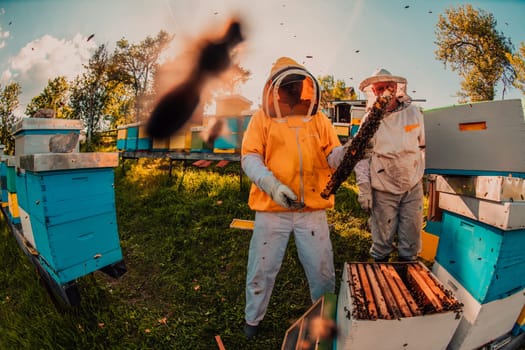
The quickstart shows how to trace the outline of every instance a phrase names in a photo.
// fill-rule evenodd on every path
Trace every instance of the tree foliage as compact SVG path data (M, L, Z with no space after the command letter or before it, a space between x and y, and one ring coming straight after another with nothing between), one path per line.
M34 116L37 111L41 109L51 109L55 111L55 117L60 118L70 118L72 115L72 110L69 104L69 97L70 91L68 82L64 76L60 76L48 81L48 83L41 94L33 98L28 105L25 113L30 116Z
M514 79L514 70L507 57L508 53L512 52L513 47L510 39L496 29L497 22L492 14L474 8L469 4L457 8L452 7L445 10L445 14L439 16L436 32L437 39L435 43L438 47L435 53L437 59L443 62L445 66L449 65L453 71L458 71L461 78L461 89L458 93L461 102L473 101L494 100L497 82L503 83L503 91L510 87Z
M159 66L159 59L161 55L173 38L173 36L164 31L160 31L155 38L149 37L137 44L130 44L127 39L122 39L117 42L117 46L113 55L113 59L116 69L113 79L117 80L129 85L134 95L134 120L138 121L145 119L148 107L152 100L153 90L153 78Z
M6 154L14 154L14 138L12 132L12 128L17 119L14 113L15 109L19 106L19 96L21 93L21 86L17 83L10 83L2 89L0 84L0 143L4 145Z
M129 107L130 94L126 94L125 90L120 87L124 84L110 78L114 69L110 56L105 45L100 45L91 57L88 63L84 66L85 72L78 76L71 85L70 105L74 112L74 117L83 120L86 129L88 146L90 145L93 133L99 131L108 126L115 126L117 120L122 116L122 112L130 112L121 106Z
M522 42L519 48L519 51L514 54L507 53L507 57L509 61L513 67L516 74L516 77L513 83L514 87L522 91L523 94L525 94L525 43Z
M339 100L353 100L357 99L357 95L353 87L348 87L347 89L345 82L342 80L337 80L331 75L327 75L323 76L319 76L317 79L320 85L321 91L321 95L320 108L328 108L330 101Z

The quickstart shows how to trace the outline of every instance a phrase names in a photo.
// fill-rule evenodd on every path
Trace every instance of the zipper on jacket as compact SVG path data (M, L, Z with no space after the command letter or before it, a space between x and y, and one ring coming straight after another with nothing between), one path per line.
M304 189L303 168L303 162L302 151L300 142L299 137L299 128L296 127L295 130L297 146L298 150L299 160L299 165L300 185L300 191L298 200L302 203L304 203Z

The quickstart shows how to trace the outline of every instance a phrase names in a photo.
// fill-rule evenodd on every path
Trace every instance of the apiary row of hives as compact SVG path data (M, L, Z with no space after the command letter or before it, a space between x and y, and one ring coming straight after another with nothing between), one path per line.
M240 149L243 133L246 129L251 117L250 111L251 101L239 95L216 97L216 114L202 118L202 122L189 122L182 128L169 137L162 139L153 138L146 132L146 122L140 122L119 126L117 130L117 150L127 152L143 151L152 152L185 152L206 153L210 152L221 153L232 153ZM206 135L211 132L217 135L209 143Z

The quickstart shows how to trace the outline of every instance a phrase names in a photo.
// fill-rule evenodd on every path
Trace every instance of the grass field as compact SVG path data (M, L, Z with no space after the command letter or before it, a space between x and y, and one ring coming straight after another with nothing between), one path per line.
M129 161L115 170L115 189L120 240L128 271L119 279L113 279L98 271L77 280L82 302L76 307L56 307L40 282L34 269L3 221L0 231L0 349L218 349L215 336L219 334L227 350L252 349L280 349L286 329L311 306L306 280L291 239L270 303L267 315L261 325L261 335L255 341L247 341L242 333L244 318L244 288L250 231L228 228L233 218L253 220L253 213L247 206L249 180L243 175L241 184L239 163L232 163L225 168L198 169L177 164L169 178L166 163L156 160ZM329 211L338 289L344 261L367 261L370 237L366 230L366 216L358 207L355 188L350 181L337 191L336 208Z

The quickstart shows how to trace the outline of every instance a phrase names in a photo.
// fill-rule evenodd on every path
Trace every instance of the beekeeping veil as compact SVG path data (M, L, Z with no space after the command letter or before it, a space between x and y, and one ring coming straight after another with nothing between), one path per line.
M263 91L263 109L268 116L279 118L296 115L310 116L317 113L320 96L320 90L317 80L302 66L292 59L287 57L281 57L273 64L270 74Z
M365 92L367 99L367 109L377 99L372 89L372 85L377 83L384 82L393 82L397 83L397 90L394 95L401 101L407 101L411 98L407 95L406 90L407 81L404 77L396 76L392 75L389 71L383 68L375 70L370 77L366 78L360 83L359 88L361 91Z

